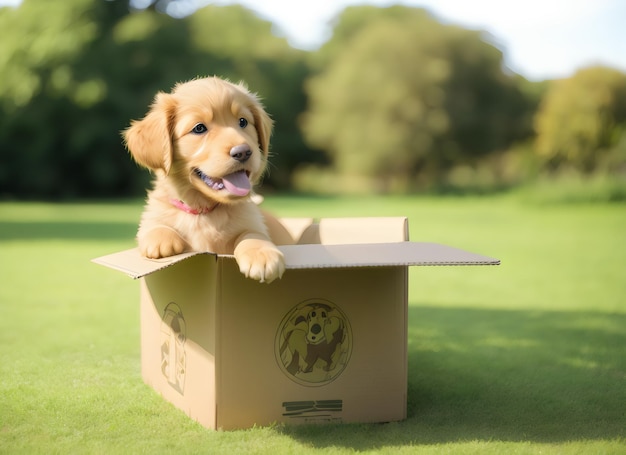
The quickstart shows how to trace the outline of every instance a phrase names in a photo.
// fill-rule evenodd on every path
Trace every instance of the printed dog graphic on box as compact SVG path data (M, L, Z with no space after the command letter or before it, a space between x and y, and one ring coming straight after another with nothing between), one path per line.
M163 314L161 328L161 372L171 386L180 393L184 393L186 370L186 352L185 348L186 336L186 323L180 308L176 303L172 302L165 307Z
M324 364L318 364L327 372L332 371L336 366L337 362L341 355L341 346L345 339L345 322L330 306L322 303L312 303L303 307L293 319L291 324L287 324L283 331L283 342L280 348L280 354L283 359L286 350L291 359L285 369L294 376L299 372L306 373L312 372L315 365L321 360Z

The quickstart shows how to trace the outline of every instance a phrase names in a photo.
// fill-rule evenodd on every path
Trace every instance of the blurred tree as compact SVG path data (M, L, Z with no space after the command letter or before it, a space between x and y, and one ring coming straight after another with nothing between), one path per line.
M260 92L276 122L276 133L273 148L275 171L268 177L268 183L284 187L290 184L289 169L297 161L309 159L296 122L297 114L306 105L301 83L308 74L303 53L290 48L286 40L272 35L271 25L241 7L207 7L179 20L158 11L177 1L161 2L131 13L128 0L66 0L60 3L41 0L25 0L18 8L0 8L0 26L3 38L0 43L0 195L16 197L105 197L143 193L149 175L134 164L124 149L120 135L131 119L142 117L157 91L168 91L177 82L201 76L214 74L248 82L251 89Z
M339 174L371 176L379 190L386 191L390 186L410 188L416 184L429 185L454 164L474 162L481 157L507 147L513 140L528 134L528 128L520 128L519 121L528 107L514 77L504 72L501 52L485 41L481 33L439 23L423 10L399 6L386 8L354 7L346 9L339 18L333 37L320 51L312 63L319 73L308 82L310 107L304 119L304 133L311 144L327 151Z
M68 0L60 4L34 0L25 0L18 9L0 9L1 16L10 26L2 41L9 64L0 67L0 78L7 81L0 94L0 149L2 153L2 171L0 175L0 194L27 197L92 197L132 193L145 185L145 181L124 150L119 133L133 113L139 114L136 103L141 102L145 107L156 91L155 79L177 70L179 78L185 71L184 61L179 51L187 40L181 31L170 33L164 32L174 19L148 12L140 18L128 16L128 3L122 1ZM118 28L127 19L137 22L137 35L149 28L156 40L146 40L139 50L129 33L125 35ZM138 24L143 19L143 28Z
M73 0L53 5L49 2L27 0L17 9L4 8L0 10L0 21L3 32L0 55L4 61L0 64L0 149L2 153L2 164L0 174L0 193L53 196L74 191L85 174L78 160L80 153L71 147L94 127L87 117L76 116L77 109L88 109L102 101L107 95L107 85L100 77L86 78L75 65L101 33L94 17L117 5L89 0Z
M40 73L40 68L54 68L80 55L84 48L98 33L97 28L89 14L84 14L89 8L92 0L72 0L56 5L56 14L52 14L49 3L39 1L25 0L19 8L0 8L0 27L4 36L0 43L0 68L2 79L0 86L0 98L13 107L23 107L35 96L44 89L46 82ZM73 90L65 84L64 90ZM62 76L57 76L58 85Z
M603 163L609 160L614 161L613 166L626 166L626 149L624 145L626 138L626 74L611 68L598 66L579 70L571 78L555 81L549 88L535 119L537 132L536 151L551 171L564 167L569 167L586 174L593 172Z

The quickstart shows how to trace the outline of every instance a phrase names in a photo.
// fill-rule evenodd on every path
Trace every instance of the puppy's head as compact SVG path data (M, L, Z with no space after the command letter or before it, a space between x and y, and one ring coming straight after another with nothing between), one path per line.
M242 84L236 85L218 78L211 77L178 84L170 94L159 93L146 116L141 120L132 122L131 126L123 133L127 147L133 157L139 164L152 170L159 171L174 183L181 197L190 197L192 193L198 193L207 198L223 203L230 203L248 195L252 186L259 181L266 167L272 123L256 96L248 91Z

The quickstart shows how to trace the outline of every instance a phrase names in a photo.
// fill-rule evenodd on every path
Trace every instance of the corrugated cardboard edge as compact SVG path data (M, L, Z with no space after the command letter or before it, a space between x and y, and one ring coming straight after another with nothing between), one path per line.
M496 265L500 265L500 260L440 244L419 242L398 242L390 243L353 244L347 245L322 245L316 244L279 246L285 257L286 269L306 269L362 267L410 266ZM122 272L135 279L142 277L166 268L196 255L207 254L217 257L232 258L232 255L217 255L213 253L193 252L156 260L143 257L137 248L127 250L93 259L93 262Z
M308 245L286 246L279 247L285 256L286 269L342 268L347 267L374 267L397 266L458 266L481 265L500 265L500 260L436 243L416 242L397 242L395 243L382 243L339 245Z

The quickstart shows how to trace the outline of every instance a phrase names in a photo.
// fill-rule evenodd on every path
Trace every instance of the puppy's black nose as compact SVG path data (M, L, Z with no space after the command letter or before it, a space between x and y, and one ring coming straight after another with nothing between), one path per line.
M230 149L230 156L234 159L242 163L248 160L251 156L252 152L248 144L242 144L235 146Z

